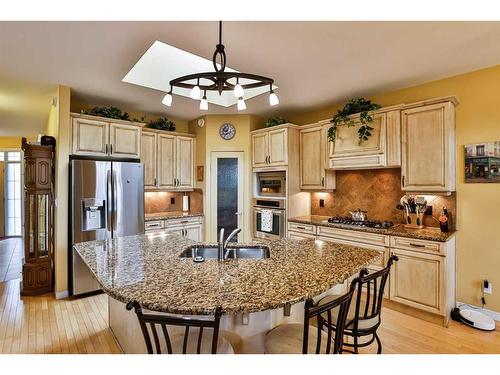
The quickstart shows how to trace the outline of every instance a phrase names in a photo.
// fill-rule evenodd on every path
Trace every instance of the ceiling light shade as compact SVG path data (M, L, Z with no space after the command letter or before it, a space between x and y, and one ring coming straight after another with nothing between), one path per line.
M163 104L169 107L172 105L173 98L171 92L168 92L164 97L162 101Z
M277 95L271 90L269 97L269 102L271 106L275 106L275 105L279 104L279 99Z
M242 97L239 97L237 103L237 107L238 111L246 110L246 104Z
M239 80L237 80L237 82L235 86L234 85L233 93L235 97L239 98L244 96L244 90L242 86L239 82Z
M190 93L190 97L193 99L198 100L200 99L201 91L200 87L197 85L193 87Z
M199 105L200 110L202 110L207 111L208 109L208 102L206 96L206 92L200 102L200 107Z
M273 87L274 80L271 78L255 74L230 71L226 71L226 63L227 59L225 51L225 47L222 43L222 20L219 23L219 42L217 45L212 59L214 71L194 73L170 80L170 86L190 90L190 96L192 99L199 100L201 91L217 91L221 96L224 91L233 91L233 94L238 98L237 105L238 110L243 110L247 108L243 98L245 90L259 88L266 86ZM244 83L240 84L238 79L244 79ZM278 103L277 95L272 101ZM196 80L196 84L192 83ZM200 103L200 109L202 104Z

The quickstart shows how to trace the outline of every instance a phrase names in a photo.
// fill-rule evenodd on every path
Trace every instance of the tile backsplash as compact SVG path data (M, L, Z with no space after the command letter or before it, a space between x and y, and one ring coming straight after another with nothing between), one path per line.
M392 169L382 169L351 171L336 171L336 190L331 193L312 193L311 211L313 215L336 216L349 216L349 211L360 209L367 211L369 220L388 220L398 223L404 223L403 212L395 209L401 197L405 194L400 188L401 168ZM447 207L451 217L451 224L454 229L456 213L456 193L449 196L426 195L428 205L433 206L433 216L425 216L424 226L439 227L438 217L443 206ZM320 199L324 199L325 207L320 207Z
M145 192L145 214L165 212L182 211L182 198L184 193L180 192ZM195 189L194 191L186 193L190 198L190 212L203 212L203 194L201 189ZM171 203L171 198L174 198L174 204Z

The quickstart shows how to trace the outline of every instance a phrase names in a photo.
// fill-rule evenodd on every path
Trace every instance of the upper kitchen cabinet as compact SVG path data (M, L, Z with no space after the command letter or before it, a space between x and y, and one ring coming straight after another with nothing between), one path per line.
M144 129L142 136L143 153L141 159L144 164L145 176L145 190L152 190L187 191L194 189L195 149L195 140L194 136L187 134L161 131L150 129Z
M403 190L415 192L433 192L446 193L454 191L456 175L455 166L455 105L459 104L455 97L449 97L415 104L402 110L402 164L401 185Z
M326 170L327 164L327 127L325 123L319 123L303 127L300 131L299 137L300 139L300 190L331 190L335 189L335 171Z
M141 127L145 124L105 118L94 116L71 113L72 127L72 154L75 155L105 157L127 158L140 159L141 143Z
M400 125L400 109L386 110L378 110L373 115L374 120L370 125L373 129L369 138L361 143L359 142L358 131L360 124L359 115L351 116L355 123L355 126L339 125L337 128L335 142L328 142L328 155L329 159L328 168L333 169L359 169L374 168L397 167L401 166Z
M297 147L297 126L292 124L284 124L274 127L257 130L252 132L252 160L254 168L263 168L287 166L289 162L289 152L298 152Z

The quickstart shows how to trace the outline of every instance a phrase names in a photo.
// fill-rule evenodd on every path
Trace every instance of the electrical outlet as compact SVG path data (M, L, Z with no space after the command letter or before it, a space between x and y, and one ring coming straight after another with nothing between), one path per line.
M173 197L171 197L170 202L171 204L175 204L175 198Z
M433 212L433 210L432 206L427 206L426 211L425 210L424 215L427 215L432 216Z
M492 294L492 283L486 280L485 279L483 286L483 292L486 294Z
M324 207L325 205L324 199L320 199L319 201L319 205L320 207Z

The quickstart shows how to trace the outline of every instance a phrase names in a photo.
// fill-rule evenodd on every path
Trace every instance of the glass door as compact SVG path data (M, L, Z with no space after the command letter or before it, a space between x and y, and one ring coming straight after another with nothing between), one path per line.
M211 179L210 184L211 194L210 224L212 240L216 240L221 229L224 228L226 236L236 228L240 228L244 231L244 171L243 152L212 152L211 157ZM243 235L241 232L233 238L233 241L242 241Z
M3 194L4 202L4 209L2 213L4 220L2 220L5 224L5 236L22 236L22 202L21 198L22 194L22 170L21 166L22 156L21 151L0 151L0 162L3 162L4 178L4 190Z

